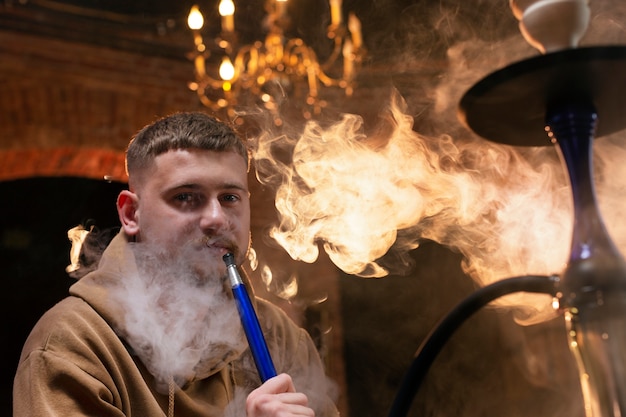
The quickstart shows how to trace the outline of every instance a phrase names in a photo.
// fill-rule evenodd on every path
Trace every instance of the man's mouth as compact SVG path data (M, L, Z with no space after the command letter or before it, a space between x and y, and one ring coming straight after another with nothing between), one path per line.
M235 245L231 242L225 239L221 238L216 238L204 237L203 240L204 245L210 249L225 253L234 251L234 247Z

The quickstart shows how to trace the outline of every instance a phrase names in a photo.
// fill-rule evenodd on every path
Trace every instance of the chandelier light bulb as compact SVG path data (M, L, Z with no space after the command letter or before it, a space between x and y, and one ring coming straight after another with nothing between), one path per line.
M221 64L219 68L219 74L223 81L230 81L234 78L235 72L234 66L229 58L230 57L224 57Z
M232 0L221 0L218 7L219 14L221 15L222 25L222 30L227 33L233 33L235 29L234 24L234 18L235 6Z
M189 28L193 30L199 30L203 27L204 21L203 15L201 13L197 5L193 5L189 13L187 21Z
M233 1L231 0L221 0L218 7L219 7L219 14L222 16L230 16L234 15L235 10L235 6Z
M302 111L305 118L310 118L312 114L319 114L327 102L318 96L321 87L330 88L337 87L344 90L346 96L351 96L354 87L353 83L365 53L362 43L361 24L353 13L345 23L341 15L342 0L329 0L332 24L327 27L326 38L330 40L333 50L326 62L318 62L315 51L300 38L291 38L283 33L284 27L288 25L288 0L267 0L267 20L270 24L264 39L244 45L238 44L239 37L235 29L235 0L221 0L217 3L222 32L212 38L210 43L205 44L200 30L203 26L203 17L196 5L191 8L188 18L188 24L193 33L195 48L191 57L195 68L195 84L190 84L190 88L197 93L203 105L215 111L225 110L229 115L233 115L236 107L261 100L269 110L276 113L280 107L274 96L263 91L269 81L294 95L294 99L304 101L308 109ZM221 55L221 64L216 69L214 57L207 61L213 53ZM208 45L216 45L222 50L209 52ZM275 121L278 125L280 118L276 116ZM337 76L327 74L330 70Z

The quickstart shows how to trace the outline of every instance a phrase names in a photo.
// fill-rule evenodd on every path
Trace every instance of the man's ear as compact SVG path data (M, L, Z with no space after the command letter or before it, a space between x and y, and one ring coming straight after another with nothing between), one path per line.
M117 201L117 209L119 218L121 222L122 228L128 236L134 236L139 233L138 214L137 212L138 198L136 194L128 190L123 190L119 195Z

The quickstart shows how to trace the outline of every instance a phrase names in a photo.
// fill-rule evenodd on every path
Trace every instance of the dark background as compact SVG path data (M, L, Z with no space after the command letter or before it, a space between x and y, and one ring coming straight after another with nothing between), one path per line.
M10 396L12 382L22 345L35 322L49 308L67 294L67 290L74 281L64 270L69 263L69 250L71 245L66 232L75 226L95 224L102 228L119 227L115 205L117 195L126 184L79 178L32 178L20 180L0 182L0 194L3 198L0 220L0 261L3 266L3 286L1 306L5 325L5 344L6 360L1 362L2 390L0 401L0 414L11 415Z

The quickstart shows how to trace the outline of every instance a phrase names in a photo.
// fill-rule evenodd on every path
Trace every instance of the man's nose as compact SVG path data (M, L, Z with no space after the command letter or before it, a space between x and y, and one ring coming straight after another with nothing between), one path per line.
M205 230L209 230L222 228L228 223L228 219L225 211L223 207L218 200L211 200L206 206L203 211L200 223L201 228Z

